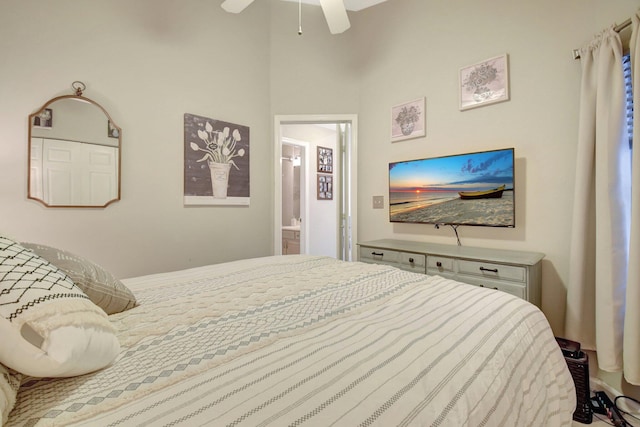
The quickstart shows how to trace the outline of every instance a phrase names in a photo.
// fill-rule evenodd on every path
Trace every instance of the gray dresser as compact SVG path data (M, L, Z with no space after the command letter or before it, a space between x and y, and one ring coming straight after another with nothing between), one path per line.
M540 307L541 301L541 261L544 257L544 253L480 248L389 239L384 239L359 243L359 261L364 262L390 265L404 270L431 275L438 275L474 285L487 287L510 293L526 300Z

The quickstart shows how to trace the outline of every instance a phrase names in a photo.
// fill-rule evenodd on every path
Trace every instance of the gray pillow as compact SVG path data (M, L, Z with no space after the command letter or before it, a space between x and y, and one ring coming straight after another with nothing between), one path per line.
M40 244L28 243L21 243L22 246L33 251L37 255L43 258L67 274L71 279L89 298L95 304L101 308L108 314L118 313L130 309L137 305L136 299L132 292L109 272L93 262L89 260L64 250Z

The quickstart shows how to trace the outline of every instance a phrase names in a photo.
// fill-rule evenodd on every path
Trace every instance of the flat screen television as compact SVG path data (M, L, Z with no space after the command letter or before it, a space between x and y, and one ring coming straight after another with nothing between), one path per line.
M389 217L391 222L402 223L418 223L442 225L455 225L506 227L515 227L514 148L502 149L438 157L395 162L389 164Z

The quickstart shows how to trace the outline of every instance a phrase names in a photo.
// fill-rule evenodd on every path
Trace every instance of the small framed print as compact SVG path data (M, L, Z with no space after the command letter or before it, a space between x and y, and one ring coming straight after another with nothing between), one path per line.
M317 200L333 200L333 175L317 175Z
M108 124L107 133L108 137L113 138L119 138L120 134L120 129L116 126L109 120L108 119Z
M398 105L392 107L391 112L391 141L394 142L414 138L421 137L426 135L425 115L426 103L426 97L421 98Z
M326 173L333 173L333 149L319 146L317 148L317 172Z
M473 65L461 68L459 77L460 91L460 110L465 110L505 101L509 100L509 84L508 61L507 53L486 60Z
M34 118L33 126L38 128L47 129L51 129L53 125L53 114L52 109L48 108L44 108L41 112L37 114Z

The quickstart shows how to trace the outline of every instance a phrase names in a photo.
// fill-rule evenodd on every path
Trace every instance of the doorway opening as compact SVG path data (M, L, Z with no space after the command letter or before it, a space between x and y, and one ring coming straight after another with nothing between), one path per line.
M274 126L274 166L275 170L274 201L274 254L296 253L299 245L299 254L324 255L348 261L356 259L356 179L356 167L357 115L298 115L293 116L276 116ZM325 165L329 160L331 168Z
M307 155L308 143L289 138L283 137L281 155L281 180L282 209L281 213L282 221L282 255L307 253L306 234L301 226L303 217L309 218L306 208L307 186Z

